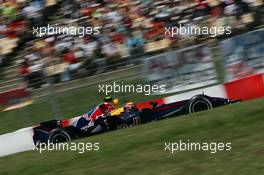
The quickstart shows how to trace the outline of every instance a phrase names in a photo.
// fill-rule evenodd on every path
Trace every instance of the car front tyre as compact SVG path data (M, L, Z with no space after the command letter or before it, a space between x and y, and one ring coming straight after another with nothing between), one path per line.
M208 110L212 108L213 108L212 102L211 101L208 97L204 96L198 96L193 98L192 98L188 105L188 109L187 109L189 114L196 112L198 112Z

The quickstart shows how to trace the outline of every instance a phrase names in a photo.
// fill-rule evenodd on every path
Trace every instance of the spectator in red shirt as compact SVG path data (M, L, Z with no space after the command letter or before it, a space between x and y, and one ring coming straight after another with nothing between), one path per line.
M26 83L27 84L29 80L29 75L30 73L28 67L29 67L27 61L28 60L24 60L21 64L18 71L19 71L19 73L22 78L23 83Z
M196 5L197 3L196 9L197 7L196 12L196 16L203 16L208 15L209 11L209 6L206 0L196 0Z
M71 79L70 75L73 73L74 73L80 68L81 64L79 60L75 55L73 51L69 50L66 50L66 51L63 56L63 60L64 62L69 64L68 67L63 74L61 78L61 81L67 81Z
M68 51L64 54L63 58L64 62L71 64L75 64L79 62L79 61L75 56L75 55L72 51Z

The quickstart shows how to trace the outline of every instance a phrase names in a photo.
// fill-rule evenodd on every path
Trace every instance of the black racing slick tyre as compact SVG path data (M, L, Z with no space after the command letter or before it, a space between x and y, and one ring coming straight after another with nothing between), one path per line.
M70 135L66 130L60 129L55 129L49 133L48 142L51 143L56 143L67 142L71 140L71 136Z
M187 105L187 110L189 114L196 112L208 110L214 107L213 106L213 105L210 99L211 98L204 95L200 95L193 97L189 102L188 107Z

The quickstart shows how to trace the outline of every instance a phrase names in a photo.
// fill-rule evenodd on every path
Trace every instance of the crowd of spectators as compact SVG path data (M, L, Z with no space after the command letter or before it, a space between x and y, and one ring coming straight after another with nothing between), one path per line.
M207 36L200 36L180 35L172 37L165 35L165 27L184 25L213 26L232 26L232 34L236 34L244 31L250 30L263 21L255 16L262 15L263 4L263 0L168 0L0 0L0 39L6 41L13 39L16 43L11 52L1 48L0 59L0 64L3 68L13 58L15 53L19 54L19 73L25 83L30 84L37 88L50 82L46 77L57 77L51 79L60 82L68 81L77 77L95 74L111 69L138 64L139 59L150 53L146 49L149 43L153 43L157 42L157 51L160 51L158 41L165 39L169 41L169 46L165 49L179 48L208 41L211 38ZM33 28L47 25L69 26L95 27L100 26L100 33L97 35L86 35L82 37L69 35L58 34L48 35L41 37L33 35ZM219 39L224 36L218 36Z

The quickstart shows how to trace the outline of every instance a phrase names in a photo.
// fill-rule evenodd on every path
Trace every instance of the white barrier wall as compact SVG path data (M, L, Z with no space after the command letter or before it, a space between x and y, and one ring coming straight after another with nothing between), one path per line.
M0 135L0 157L3 156L20 152L31 150L34 148L33 135L33 131L32 127L28 127L30 128L24 128L11 133Z
M179 94L164 98L164 102L167 103L172 103L172 102L184 100L189 99L198 94L200 94L204 93L204 94L209 96L216 97L227 98L227 95L223 85L215 85L217 86L206 87L208 88L203 88L196 90L191 91Z

